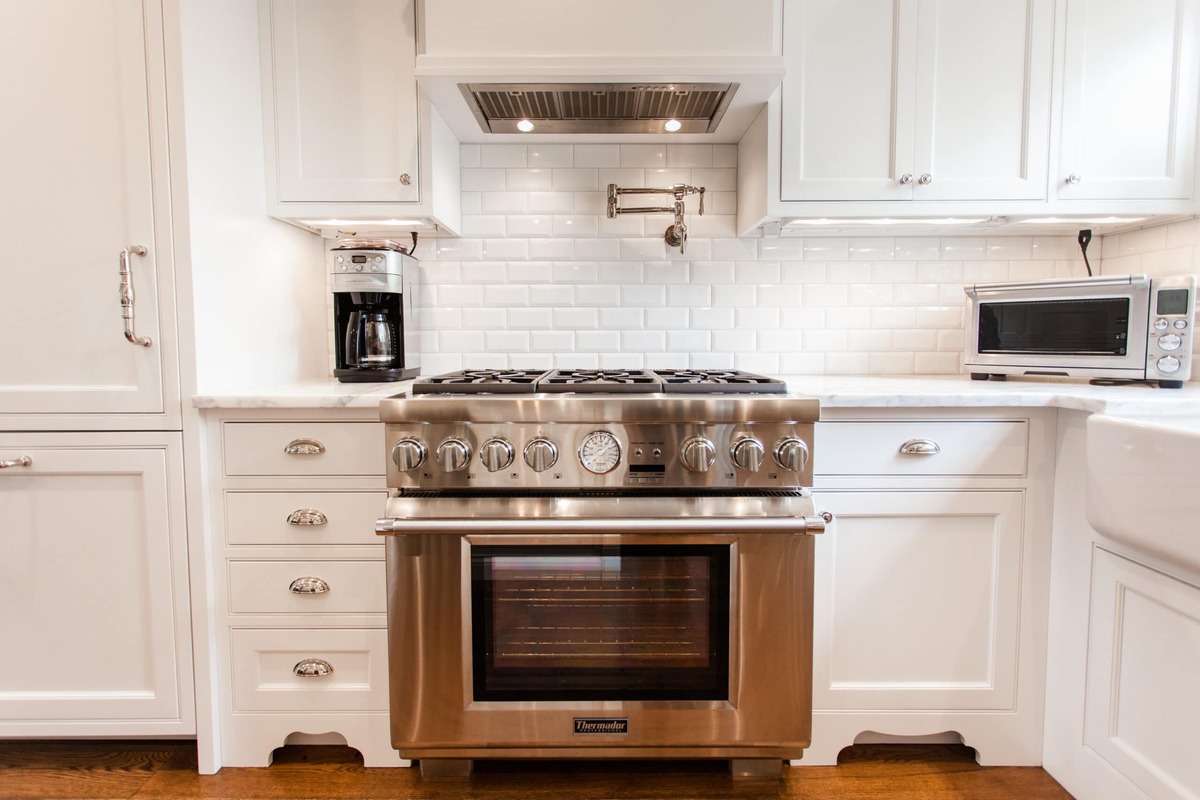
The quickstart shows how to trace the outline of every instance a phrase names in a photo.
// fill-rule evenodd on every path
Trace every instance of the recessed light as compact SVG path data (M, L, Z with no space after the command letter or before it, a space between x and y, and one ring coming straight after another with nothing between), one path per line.
M681 129L682 123L676 119L669 119L664 124L664 129L668 132L675 132Z
M529 132L533 130L535 126L533 122L527 119L522 119L517 123L517 127L520 131L525 132Z

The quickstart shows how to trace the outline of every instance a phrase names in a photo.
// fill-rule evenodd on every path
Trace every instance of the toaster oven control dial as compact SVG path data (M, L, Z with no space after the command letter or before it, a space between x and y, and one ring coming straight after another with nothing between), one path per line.
M528 442L523 451L525 463L536 472L542 472L550 468L558 461L558 451L553 442L548 439L539 437Z
M425 461L427 454L425 446L419 439L408 437L399 440L392 448L391 457L397 468L403 472L411 471L421 466Z
M471 455L470 446L463 440L456 438L446 438L438 447L436 451L436 457L445 472L456 472L465 469L469 463Z
M776 462L784 469L798 473L804 469L809 458L809 449L803 440L795 437L785 437L776 444L773 453Z
M741 437L733 444L730 450L730 456L735 466L739 469L750 472L757 472L761 467L765 454L765 449L760 441L751 437Z
M621 456L620 442L612 434L605 431L595 431L586 436L579 447L578 454L580 460L585 469L596 474L604 474L610 472L619 464Z
M1165 351L1173 351L1179 349L1182 343L1182 339L1179 335L1173 334L1168 334L1161 337L1158 342L1158 346Z
M716 449L710 440L700 436L696 436L688 439L683 442L680 449L680 460L687 469L694 472L706 472L714 463L716 459Z
M490 473L507 468L514 461L514 449L509 442L501 438L493 438L484 442L480 447L479 453L481 462Z
M1161 357L1157 362L1157 369L1164 374L1172 374L1179 371L1181 364L1180 360L1173 356L1168 356Z

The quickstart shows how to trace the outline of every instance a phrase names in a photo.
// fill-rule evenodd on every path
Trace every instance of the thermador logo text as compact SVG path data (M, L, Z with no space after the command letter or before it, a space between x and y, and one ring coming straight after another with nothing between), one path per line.
M574 718L574 733L579 734L629 734L628 718Z

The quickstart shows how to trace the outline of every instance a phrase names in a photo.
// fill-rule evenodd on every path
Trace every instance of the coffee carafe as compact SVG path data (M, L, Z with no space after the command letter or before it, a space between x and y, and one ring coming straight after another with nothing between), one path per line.
M330 250L335 326L335 377L344 382L394 381L414 377L418 374L415 322L415 259L403 252L385 247L365 247L361 243L353 247L344 246Z

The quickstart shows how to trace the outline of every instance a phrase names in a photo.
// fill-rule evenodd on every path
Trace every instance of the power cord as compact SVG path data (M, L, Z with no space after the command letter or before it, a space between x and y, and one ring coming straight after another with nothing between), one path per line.
M1084 229L1079 231L1077 239L1087 270L1088 276L1092 278L1093 274L1087 254L1087 249L1092 237L1092 231L1089 229Z

